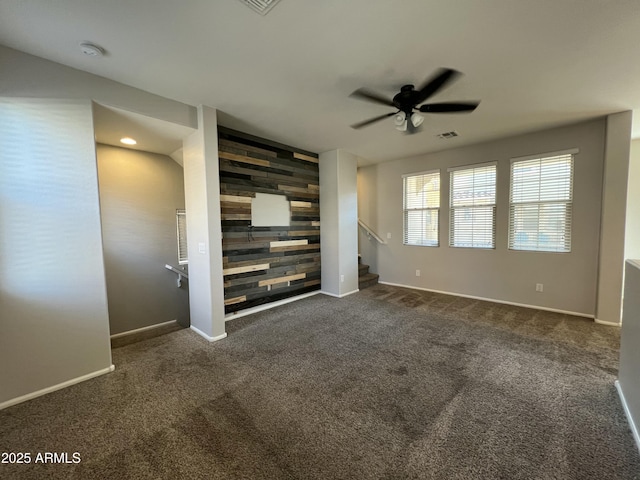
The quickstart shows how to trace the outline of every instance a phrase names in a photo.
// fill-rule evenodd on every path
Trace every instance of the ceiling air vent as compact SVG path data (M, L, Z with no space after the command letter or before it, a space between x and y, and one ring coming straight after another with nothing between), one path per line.
M459 134L455 131L449 131L451 132L446 132L436 135L439 138L443 139L447 139L459 136Z
M281 0L239 0L244 4L251 8L251 9L264 16Z

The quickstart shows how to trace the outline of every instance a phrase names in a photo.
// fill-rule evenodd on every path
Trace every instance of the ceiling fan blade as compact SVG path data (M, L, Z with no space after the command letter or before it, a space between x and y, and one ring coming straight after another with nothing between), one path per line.
M367 101L388 106L396 108L391 100L377 93L364 88L360 88L353 92L350 96L358 99Z
M421 103L461 75L461 73L452 69L444 69L440 69L423 84L423 86L418 90L420 94L420 100L416 103Z
M435 103L422 105L419 107L420 112L431 113L465 113L474 111L476 109L480 102L455 102L451 103Z
M359 129L392 116L396 114L398 112L393 112L375 117L361 122L351 125L351 128L358 129Z

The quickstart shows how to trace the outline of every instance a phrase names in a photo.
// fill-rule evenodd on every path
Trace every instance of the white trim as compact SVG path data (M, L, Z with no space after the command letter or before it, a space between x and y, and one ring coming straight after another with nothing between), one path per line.
M114 371L115 367L113 364L109 367L78 377L25 395L0 403L0 410L47 394L82 382Z
M380 284L395 286L418 290L426 291L448 295L491 302L495 303L504 304L515 306L559 313L593 319L595 315L569 311L546 307L519 303L485 297L475 296L458 293L437 290L389 282L379 281Z
M619 380L616 380L614 384L617 390L625 413L635 442L638 449L640 452L640 432L637 427L635 423L630 410L627 403L621 386Z
M131 335L142 332L169 325L170 324L176 324L178 320L169 321L144 327L116 334L111 335L110 338L113 339Z
M359 289L358 289L342 294L335 294L328 292L324 291L320 291L319 293L336 298L343 298L349 295L359 292Z
M450 172L469 169L469 170L479 168L487 167L492 166L496 166L497 168L497 161L492 161L494 162L489 162L474 164L469 164L451 167L447 168L447 171Z
M514 157L510 159L510 163L527 160L540 159L544 158L560 156L565 155L574 155L579 153L579 148L572 148L574 149L560 150L562 151L549 152L531 155L522 156L518 157Z
M230 313L225 316L225 321L229 321L234 319L239 318L255 313L273 308L282 305L306 298L321 293L318 289L317 291L310 292L293 297L291 297L250 308L246 309L236 312Z
M595 318L594 319L595 323L603 325L618 327L621 327L621 323L608 321L602 320Z
M199 335L203 337L210 342L214 342L220 340L221 340L227 337L227 333L222 334L214 337L211 337L192 325L189 328Z
M434 169L432 170L424 171L412 173L403 174L402 177L403 178L416 176L425 175L436 173L440 173L440 169Z

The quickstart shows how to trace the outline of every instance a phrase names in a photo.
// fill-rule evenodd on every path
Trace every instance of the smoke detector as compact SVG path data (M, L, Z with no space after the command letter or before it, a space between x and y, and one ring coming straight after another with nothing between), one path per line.
M80 45L81 52L88 56L96 57L100 57L104 55L104 49L92 43L85 42Z
M447 139L459 136L459 134L455 131L448 131L450 132L446 132L436 135L439 138L443 139Z
M246 5L258 13L264 16L281 0L240 0L240 2Z

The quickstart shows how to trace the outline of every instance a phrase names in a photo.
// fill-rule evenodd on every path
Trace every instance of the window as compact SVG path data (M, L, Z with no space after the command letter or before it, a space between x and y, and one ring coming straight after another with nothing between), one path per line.
M440 196L440 170L403 176L404 190L404 234L403 243L407 245L434 246L439 246L439 218Z
M552 252L570 252L571 243L572 195L573 173L573 156L578 150L566 151L526 158L512 159L511 168L509 241L509 249Z
M484 248L488 249L495 248L496 177L496 163L477 166L450 169L450 217L449 246L454 247Z
M187 235L186 214L185 210L180 210L180 209L176 211L177 233L178 257L178 264L183 265L188 264Z

